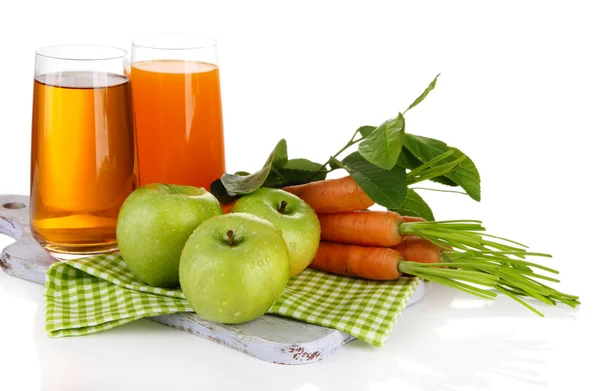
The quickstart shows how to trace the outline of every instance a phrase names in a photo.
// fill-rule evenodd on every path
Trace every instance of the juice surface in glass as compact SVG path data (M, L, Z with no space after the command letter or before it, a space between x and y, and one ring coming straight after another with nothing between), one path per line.
M130 84L126 76L101 72L73 71L38 75L34 82L31 170L31 227L33 235L46 249L57 252L90 253L116 249L116 221L121 204L137 185L134 126L132 116Z
M131 78L139 158L141 184L160 183L197 186L209 189L211 182L220 177L225 171L225 163L219 73L218 67L210 63L186 60L153 60L136 62L131 67Z

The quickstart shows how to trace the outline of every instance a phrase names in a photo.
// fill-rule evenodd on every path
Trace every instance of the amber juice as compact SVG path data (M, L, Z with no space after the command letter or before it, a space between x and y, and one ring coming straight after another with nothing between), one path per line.
M116 248L116 222L120 206L129 193L137 186L137 166L129 80L123 75L95 72L63 72L37 76L34 83L31 170L31 228L34 236L47 250L59 252L87 253L102 252Z

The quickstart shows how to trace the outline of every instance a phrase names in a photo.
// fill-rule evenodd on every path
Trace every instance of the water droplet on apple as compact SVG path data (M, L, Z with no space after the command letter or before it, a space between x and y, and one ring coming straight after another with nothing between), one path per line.
M234 315L234 317L238 317L241 313L239 312L235 312Z

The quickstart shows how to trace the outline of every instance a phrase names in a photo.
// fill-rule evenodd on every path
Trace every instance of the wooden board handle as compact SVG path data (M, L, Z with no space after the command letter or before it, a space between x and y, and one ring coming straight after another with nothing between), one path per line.
M29 225L29 198L21 195L0 195L0 233L5 234L17 240L21 238L26 231L30 234Z
M29 224L29 197L21 195L0 195L0 232L13 238L17 241L3 249L0 255L0 267L8 274L34 282L39 284L43 284L45 280L45 273L49 265L55 261L35 240L32 236Z

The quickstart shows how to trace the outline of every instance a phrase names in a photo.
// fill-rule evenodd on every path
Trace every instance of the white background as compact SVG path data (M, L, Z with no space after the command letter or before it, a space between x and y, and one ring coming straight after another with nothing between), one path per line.
M97 43L129 48L131 37L158 32L197 32L215 37L219 43L228 170L256 170L280 137L288 139L290 155L322 161L344 144L359 125L378 124L405 108L438 72L442 72L437 88L423 104L406 115L408 132L439 138L463 150L476 162L482 177L482 203L477 203L461 195L423 192L439 218L481 218L490 231L529 243L533 249L553 253L549 265L560 268L563 290L581 295L584 303L579 309L538 307L548 315L542 320L504 297L488 304L449 289L429 285L424 301L404 312L395 331L383 350L354 342L321 363L289 368L262 362L216 344L144 320L88 337L52 340L43 334L42 288L0 273L0 390L202 389L321 390L414 390L597 389L598 313L598 168L597 156L600 106L599 13L593 2L505 1L338 2L122 1L83 2L79 1L5 1L0 9L0 194L28 194L31 109L34 49L46 45L65 43ZM12 241L0 236L0 248Z

